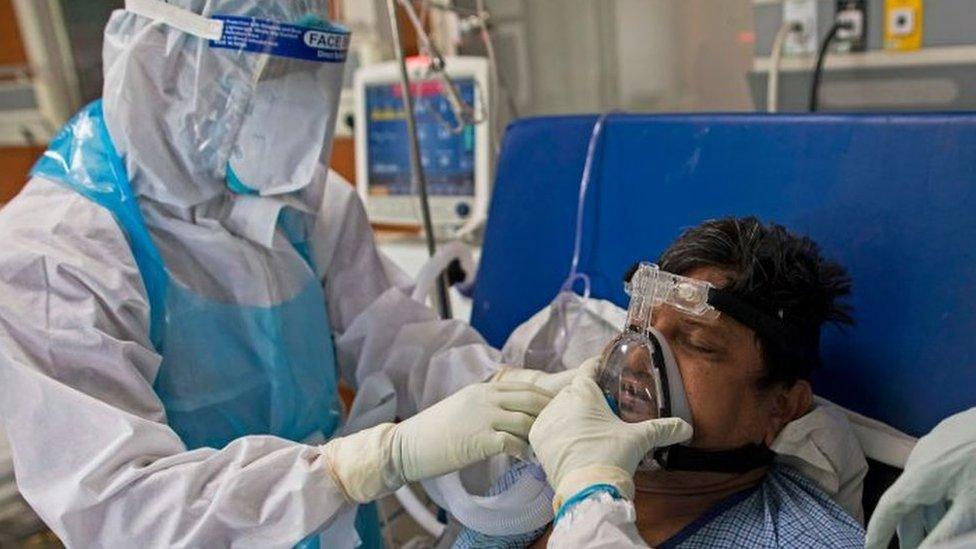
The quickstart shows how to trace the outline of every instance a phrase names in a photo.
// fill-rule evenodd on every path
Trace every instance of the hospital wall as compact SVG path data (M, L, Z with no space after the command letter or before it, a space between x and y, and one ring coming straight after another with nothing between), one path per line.
M751 0L600 0L489 0L486 5L492 14L494 40L504 81L511 87L521 115L594 112L618 109L637 112L660 111L744 111L752 108L745 76L751 65L753 41ZM479 55L483 50L474 43L461 52ZM459 4L474 4L474 0L462 0Z
M27 170L43 149L38 146L33 146L23 143L10 142L6 143L0 142L0 203L7 201L16 194L23 182L23 177ZM10 0L0 0L0 68L7 67L24 66L28 62ZM1 75L0 85L4 85L5 81L13 77L5 75ZM9 102L18 100L12 97Z

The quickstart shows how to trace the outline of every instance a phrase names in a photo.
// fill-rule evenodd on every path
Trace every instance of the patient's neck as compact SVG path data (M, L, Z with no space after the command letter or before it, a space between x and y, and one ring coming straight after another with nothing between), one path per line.
M637 490L634 502L637 514L637 527L645 541L652 547L659 545L674 535L724 498L758 484L769 469L763 467L744 473L728 473L669 471L638 472L634 479Z

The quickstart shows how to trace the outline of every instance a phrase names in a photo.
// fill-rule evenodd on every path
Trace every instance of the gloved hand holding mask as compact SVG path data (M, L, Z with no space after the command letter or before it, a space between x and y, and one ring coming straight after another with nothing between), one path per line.
M679 417L663 418L628 424L620 419L609 406L602 391L595 381L600 362L598 358L592 358L582 365L572 383L557 395L539 416L530 432L529 439L556 493L553 504L557 511L565 500L584 489L593 485L606 484L613 486L625 497L632 498L634 494L633 476L642 458L654 448L672 445L688 440L692 434L692 427Z
M495 382L470 385L414 416L398 424L382 424L349 436L335 439L323 446L323 453L330 462L330 467L337 484L342 487L349 499L361 503L368 502L407 483L455 471L501 453L524 458L529 452L528 437L529 431L538 414L550 402L551 394L531 384L514 382Z

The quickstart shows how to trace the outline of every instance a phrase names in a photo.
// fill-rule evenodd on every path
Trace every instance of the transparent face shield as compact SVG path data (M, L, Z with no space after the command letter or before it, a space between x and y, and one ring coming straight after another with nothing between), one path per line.
M643 262L639 265L625 288L631 299L626 326L622 332L607 344L602 355L597 381L609 405L626 422L636 422L663 417L679 417L691 423L692 419L679 368L669 345L663 335L652 327L652 313L663 306L668 306L681 313L709 320L717 319L720 313L707 301L712 285L707 282L660 271L656 264ZM642 461L641 469L655 468L653 459L649 456Z
M312 178L316 168L326 159L329 152L341 90L341 66L327 63L267 54L257 54L259 58L253 74L253 91L248 102L228 160L228 181L234 191L267 195L293 191L305 186Z
M295 191L307 185L329 154L339 102L350 35L348 30L327 20L328 4L323 0L311 0L258 4L224 2L212 7L216 11L205 16L161 0L125 0L126 10L201 40L182 41L187 61L192 65L195 80L193 92L183 106L187 111L181 124L186 148L193 150L195 163L216 178L226 177L227 187L240 194L274 195Z

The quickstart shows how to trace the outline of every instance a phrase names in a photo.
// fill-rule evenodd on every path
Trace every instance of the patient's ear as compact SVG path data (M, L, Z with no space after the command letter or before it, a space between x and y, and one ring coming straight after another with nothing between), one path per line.
M801 417L811 410L812 404L812 390L809 382L800 379L790 388L778 388L772 389L773 393L770 405L770 419L767 423L767 431L764 437L765 444L770 446L786 424Z

